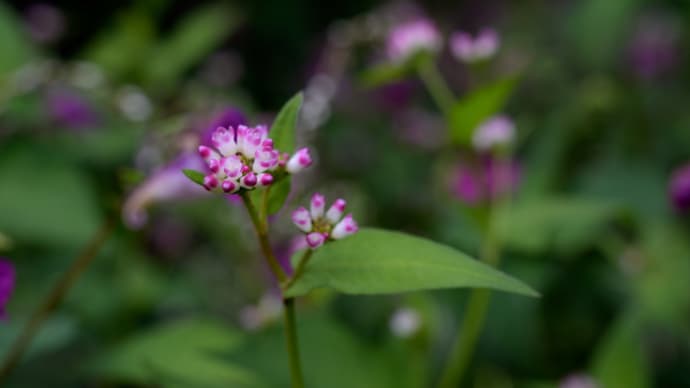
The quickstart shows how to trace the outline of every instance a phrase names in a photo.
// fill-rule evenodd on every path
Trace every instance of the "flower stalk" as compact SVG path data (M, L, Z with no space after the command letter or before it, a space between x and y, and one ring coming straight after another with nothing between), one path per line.
M60 304L67 293L77 281L82 273L86 270L93 260L98 254L104 244L113 232L115 225L111 220L105 223L54 286L44 301L32 315L28 322L20 334L12 345L0 369L0 382L4 381L14 369L20 361L45 321Z

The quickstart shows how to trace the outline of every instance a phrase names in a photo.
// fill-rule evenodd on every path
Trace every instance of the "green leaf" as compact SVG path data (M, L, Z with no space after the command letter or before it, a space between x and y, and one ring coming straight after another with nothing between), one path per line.
M220 357L221 353L227 353L239 347L243 341L240 333L219 323L207 320L188 320L159 327L137 335L114 347L87 364L86 368L89 373L120 381L142 384L152 384L164 381L172 383L176 386L214 387L233 386L258 386L257 380L251 372Z
M177 25L168 38L154 48L149 56L145 74L146 80L157 86L170 88L180 79L183 73L202 60L213 50L220 45L225 38L240 24L241 18L237 10L229 7L225 4L210 4L197 9L188 15Z
M426 239L396 232L370 228L364 228L354 235L343 240L330 243L315 251L302 276L286 290L286 296L296 296L303 295L315 288L328 287L344 293L353 294L382 294L431 289L465 287L488 288L532 296L539 295L525 284L451 248Z
M479 125L491 116L501 111L512 93L517 84L518 77L514 76L501 79L495 82L482 87L471 92L458 101L453 107L450 115L451 127L451 139L454 143L464 145L469 144L474 130Z
M286 103L281 109L272 125L270 132L270 135L274 142L274 147L282 152L293 152L295 148L295 133L299 111L303 101L303 96L302 92L299 92Z
M410 67L404 64L390 63L376 65L364 71L359 77L362 84L367 87L375 87L401 80L410 72Z
M72 164L53 153L51 149L38 144L33 143L25 146L12 144L0 150L0 230L19 243L42 244L58 246L80 246L90 239L101 222L101 217L97 204L97 197L92 188L92 183L84 172L83 166Z
M541 198L521 203L517 203L507 211L502 213L499 220L499 230L506 244L509 248L533 254L540 253L552 249L561 254L571 254L589 246L599 237L612 220L621 214L621 210L609 201L593 200L577 198Z
M155 40L155 27L153 17L140 9L136 4L117 16L115 22L110 26L102 30L97 37L88 46L84 55L87 60L101 65L110 76L117 78L123 78L129 76L142 66L146 64Z
M205 175L202 172L194 170L188 169L183 169L183 173L193 182L203 186L203 183Z
M633 313L627 312L621 316L608 332L594 355L593 368L593 374L597 381L602 387L611 388L646 388L650 386L649 366L643 350L640 317Z
M3 3L0 6L0 52L4 53L0 58L0 77L26 63L34 54L29 40L25 34L23 26L20 19L14 13L11 8Z
M291 186L291 180L289 176L284 178L277 183L271 186L270 189L267 209L268 215L272 215L278 212L283 206L287 199L290 192Z

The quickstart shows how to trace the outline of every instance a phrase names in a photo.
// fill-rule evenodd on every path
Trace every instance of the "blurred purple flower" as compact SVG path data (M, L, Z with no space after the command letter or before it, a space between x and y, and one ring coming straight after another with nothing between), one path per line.
M8 303L13 291L15 284L15 270L13 264L9 261L5 259L0 258L0 319L6 319L6 310L5 312L6 304Z
M478 163L470 163L464 162L459 164L455 169L451 183L451 188L454 195L461 201L469 205L475 205L500 196L506 194L514 192L518 186L520 181L520 167L517 161L512 160L508 161L501 161L485 155Z
M395 112L403 109L409 106L412 98L414 94L415 84L412 80L403 80L396 82L387 84L382 86L376 90L376 98L380 102L384 109Z
M450 39L450 50L454 57L462 62L471 63L482 61L493 57L496 53L500 45L500 38L496 31L490 28L484 28L473 38L471 34L461 31L453 33Z
M43 44L52 43L56 41L63 35L65 28L65 19L63 14L59 9L52 5L45 3L38 3L30 6L25 13L25 24L31 38L36 42Z
M87 100L75 92L64 90L56 90L48 92L46 103L48 112L52 119L61 125L76 129L95 126L99 121L98 114Z
M494 148L511 144L513 142L515 135L515 126L512 120L506 116L501 115L499 116L494 116L480 124L475 131L472 139L475 150L482 152L489 151Z
M656 16L654 17L648 17L642 20L634 31L629 45L628 54L629 63L633 72L639 77L643 79L653 79L673 69L677 63L679 56L679 35L678 31L672 23L667 19Z
M196 198L206 194L205 190L200 190L198 185L187 178L183 173L182 169L191 169L199 171L205 171L206 167L201 158L195 153L188 152L181 155L172 162L155 172L140 185L134 189L128 197L123 207L123 219L130 228L136 229L142 227L147 220L146 208L154 203L173 199Z
M672 202L675 208L678 212L687 212L690 208L690 163L689 163L675 170L672 175L669 186L669 194Z
M214 131L219 127L223 127L227 128L231 127L235 128L240 125L247 125L247 121L243 112L236 108L232 107L228 107L216 114L216 116L202 129L201 134L200 145L212 146L211 138Z
M441 49L442 43L442 37L433 22L425 18L419 18L397 25L389 32L386 49L389 58L394 61L399 62L403 62L419 52L425 52L436 53Z
M559 384L558 388L597 388L598 385L593 378L586 374L580 373L567 375Z

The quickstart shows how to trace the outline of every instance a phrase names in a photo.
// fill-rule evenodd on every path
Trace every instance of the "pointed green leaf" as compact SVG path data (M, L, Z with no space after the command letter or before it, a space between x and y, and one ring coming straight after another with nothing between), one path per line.
M183 171L184 175L188 177L191 181L200 185L203 185L204 178L205 176L202 172L194 170L188 169L183 169Z
M461 287L488 288L532 296L539 295L525 284L486 265L456 250L429 240L397 232L368 228L364 228L354 235L340 241L330 243L315 251L302 276L286 290L286 296L297 296L305 294L314 288L328 287L347 294L380 294L404 292L417 290Z
M297 122L299 111L303 101L303 96L302 92L299 92L286 103L281 109L272 125L270 132L270 135L274 142L275 148L283 152L293 152L295 149L295 135Z
M456 103L451 112L451 140L457 144L469 144L474 130L479 125L491 116L501 111L512 93L518 81L518 77L508 77L482 87L469 93Z
M214 50L240 25L241 16L238 10L223 3L213 3L196 8L188 13L175 27L168 37L164 40L151 51L148 62L144 68L146 80L156 86L165 87L172 87L186 71L203 60Z

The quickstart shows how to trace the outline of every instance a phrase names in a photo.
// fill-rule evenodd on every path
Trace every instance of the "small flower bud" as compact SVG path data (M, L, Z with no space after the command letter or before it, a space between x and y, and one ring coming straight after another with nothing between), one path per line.
M255 173L251 172L248 173L248 174L241 178L241 182L243 187L248 188L253 188L257 183L257 177Z
M237 148L232 131L228 131L225 127L218 127L211 137L212 144L221 154L226 155L231 155L237 153Z
M274 180L273 176L271 174L267 173L262 173L258 175L258 182L260 186L268 186L272 184Z
M319 219L319 218L323 217L325 208L325 199L323 195L319 193L315 193L312 197L310 206L311 212L311 218L315 220Z
M239 178L242 174L242 169L243 165L241 159L235 155L226 157L221 160L222 165L222 169L225 174L229 177L235 179Z
M235 182L229 179L228 179L224 181L223 181L221 185L222 190L226 193L232 193L236 192L239 188L239 185Z
M288 161L286 165L286 169L288 172L293 174L298 172L311 165L312 161L311 157L307 148L302 148L295 153Z
M292 213L292 220L295 225L302 231L306 233L311 232L312 228L312 223L310 213L305 207L301 207L297 209Z
M203 181L203 185L206 189L210 191L217 187L218 185L218 181L215 175L209 175L205 176Z
M354 220L351 214L348 215L333 228L331 235L332 238L337 240L344 238L357 232L358 226Z
M337 223L341 218L345 210L346 205L346 201L342 199L337 199L328 210L326 213L326 219L332 224Z
M325 235L321 233L315 232L313 233L309 233L306 237L307 244L308 244L310 248L315 249L321 246L326 241L326 237Z

